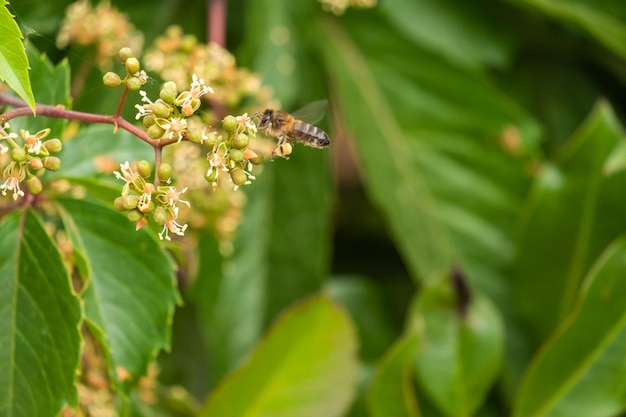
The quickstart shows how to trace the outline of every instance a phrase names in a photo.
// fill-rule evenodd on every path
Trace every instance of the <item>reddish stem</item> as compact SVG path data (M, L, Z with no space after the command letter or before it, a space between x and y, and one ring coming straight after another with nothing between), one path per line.
M222 47L225 47L226 35L226 0L209 0L208 14L207 19L208 23L208 33L207 35L209 43L213 42Z

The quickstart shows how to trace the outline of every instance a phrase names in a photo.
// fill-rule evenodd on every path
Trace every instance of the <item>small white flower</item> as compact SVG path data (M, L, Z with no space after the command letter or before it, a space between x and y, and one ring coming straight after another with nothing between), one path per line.
M13 199L16 200L20 197L22 197L26 194L22 191L19 186L20 182L18 178L14 176L9 176L5 182L0 185L0 189L3 196L7 194L7 191L13 191Z

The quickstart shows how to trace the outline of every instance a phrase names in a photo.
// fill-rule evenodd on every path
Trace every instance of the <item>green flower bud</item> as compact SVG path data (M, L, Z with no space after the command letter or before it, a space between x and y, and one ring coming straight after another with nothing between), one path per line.
M51 156L43 158L43 165L45 169L52 171L56 171L60 168L61 162L59 158Z
M152 169L151 164L146 160L140 160L137 164L137 171L143 178L147 178L151 175Z
M238 149L243 149L247 147L249 143L249 136L243 133L241 133L237 135L233 138L232 146Z
M147 128L153 125L155 122L156 117L152 114L148 114L142 118L142 122L145 128L146 127Z
M43 189L42 183L38 177L34 175L29 175L26 181L26 184L28 189L31 194L35 195L41 193Z
M222 136L218 136L216 132L212 131L207 134L206 137L203 142L204 144L210 147L213 147L218 140L222 140Z
M125 209L123 205L123 198L122 196L118 196L114 201L113 207L114 205L115 210L120 211L125 211Z
M188 129L186 136L189 141L193 143L197 143L198 144L202 142L202 134L199 130L195 129Z
M24 148L20 147L18 148L13 148L11 151L11 159L16 162L23 162L26 160L27 156L27 152Z
M173 104L176 99L178 92L177 94L177 89L175 83L171 82L167 82L159 92L159 96L164 102L169 104Z
M238 185L242 185L248 180L247 176L243 170L239 168L234 169L230 171L231 178L234 184L240 186Z
M164 135L165 131L165 130L155 123L148 128L147 131L148 136L154 139L159 139Z
M141 88L142 84L141 80L137 77L132 76L134 77L129 77L127 80L127 88L131 91L137 91Z
M163 224L166 222L167 218L167 213L164 207L160 206L154 210L153 217L154 221L158 224Z
M135 222L139 222L143 217L143 213L142 213L137 209L132 209L134 210L130 210L127 214L127 217L130 221Z
M126 210L131 210L136 208L139 200L139 196L130 194L129 195L123 196L122 205L122 207Z
M62 149L63 145L61 140L57 138L53 138L48 140L43 143L43 145L47 151L51 154L58 154Z
M244 156L243 152L239 149L232 148L231 150L230 148L229 154L230 160L231 160L235 162L241 162L244 160Z
M171 107L162 100L158 100L154 103L153 109L153 113L157 118L161 118L168 119L171 114Z
M112 72L108 72L104 74L103 78L103 82L105 86L110 87L116 87L120 85L121 84L121 80L120 76L116 73Z
M231 115L227 115L222 121L223 126L226 131L230 133L232 133L236 130L237 126L237 121L235 117Z
M172 171L172 168L170 164L166 163L162 163L159 167L158 169L158 173L160 182L165 183L170 179Z
M140 63L138 59L132 56L127 59L126 59L124 63L127 73L131 75L136 74L140 69Z
M205 179L207 182L212 183L216 182L218 173L216 169L213 169L209 174L205 174Z
M118 54L120 61L120 62L125 63L129 58L133 56L132 50L128 47L124 47L119 50Z

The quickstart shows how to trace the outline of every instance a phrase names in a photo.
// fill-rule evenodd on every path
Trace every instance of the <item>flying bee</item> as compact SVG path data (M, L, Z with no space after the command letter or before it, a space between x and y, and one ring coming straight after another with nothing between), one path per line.
M265 129L267 134L278 138L278 143L272 153L272 158L276 155L288 159L288 155L292 152L292 144L294 141L303 143L304 145L316 148L324 148L330 145L330 141L327 133L312 124L318 121L321 117L327 104L327 100L323 100L314 102L291 114L279 110L267 109L260 116L259 129ZM309 119L311 123L306 122L300 119Z

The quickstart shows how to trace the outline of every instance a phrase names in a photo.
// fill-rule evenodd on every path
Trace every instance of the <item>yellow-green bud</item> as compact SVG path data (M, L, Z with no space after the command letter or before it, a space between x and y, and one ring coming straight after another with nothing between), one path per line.
M166 222L167 218L167 213L164 207L160 206L154 210L153 217L154 221L158 224L163 224Z
M243 170L239 168L238 168L231 170L230 175L231 173L231 178L234 184L240 186L238 185L242 185L248 180L247 176Z
M169 104L175 103L174 102L177 96L177 88L174 82L166 82L162 88L159 93L159 97L165 102Z
M17 148L13 148L11 152L11 159L16 162L23 162L26 160L27 156L27 152L23 147L19 147Z
M61 162L59 158L51 156L43 158L43 165L45 169L52 171L56 171L60 168Z
M63 145L61 140L57 138L53 138L48 140L43 143L43 145L47 151L51 154L58 154L62 149Z
M165 183L170 179L172 171L172 168L170 164L166 163L162 163L159 167L158 170L159 180L160 182Z
M138 202L140 198L136 195L128 194L130 195L123 196L122 205L122 207L126 210L131 210L137 207Z
M103 82L105 86L110 87L116 87L120 85L121 84L121 80L120 76L116 73L112 72L108 72L104 74L103 78Z
M33 175L29 175L26 182L27 187L30 193L34 195L41 193L42 189L43 189L42 184L40 180L37 176Z
M204 144L210 147L213 147L218 140L221 140L221 136L218 137L217 133L214 131L207 133L206 138L203 142Z
M211 172L205 175L205 180L210 183L212 183L216 182L218 173L217 170L218 169L213 169Z
M140 160L137 164L137 172L144 178L148 178L151 174L152 168L150 163L146 160Z
M138 59L134 57L130 56L124 63L125 67L128 74L132 75L137 73L140 69L140 63Z
M227 115L222 121L222 122L224 128L227 132L231 133L235 131L237 127L237 122L235 117L231 115Z
M130 210L127 214L127 217L130 221L135 222L139 222L143 217L143 213L142 213L137 209L132 209L134 210Z
M117 196L119 197L115 198L113 206L114 206L115 210L120 211L125 211L125 209L123 205L123 197L121 196Z
M137 91L141 88L142 84L141 80L137 77L132 76L134 77L129 77L127 80L127 88L131 91Z
M128 47L124 47L119 50L118 54L120 61L120 62L125 63L129 58L133 56L133 54L132 50Z
M197 40L195 36L191 35L185 35L182 40L181 47L181 49L185 52L190 52L197 43Z
M154 139L160 139L164 134L165 132L166 131L157 124L155 122L154 124L150 126L147 130L147 132L148 136Z
M142 122L145 128L146 127L147 128L154 124L155 122L156 117L152 114L148 114L142 118Z
M230 160L234 161L235 162L241 162L244 160L244 156L243 152L239 149L232 148L231 150L230 148L229 154Z
M199 130L195 129L188 129L186 136L189 141L193 143L201 143L202 141L202 134Z
M154 103L153 110L153 114L158 118L163 118L165 119L169 117L171 113L171 108L166 102L161 99L159 99Z
M241 133L237 135L233 138L232 146L238 149L243 149L247 147L249 143L249 136L243 133Z

